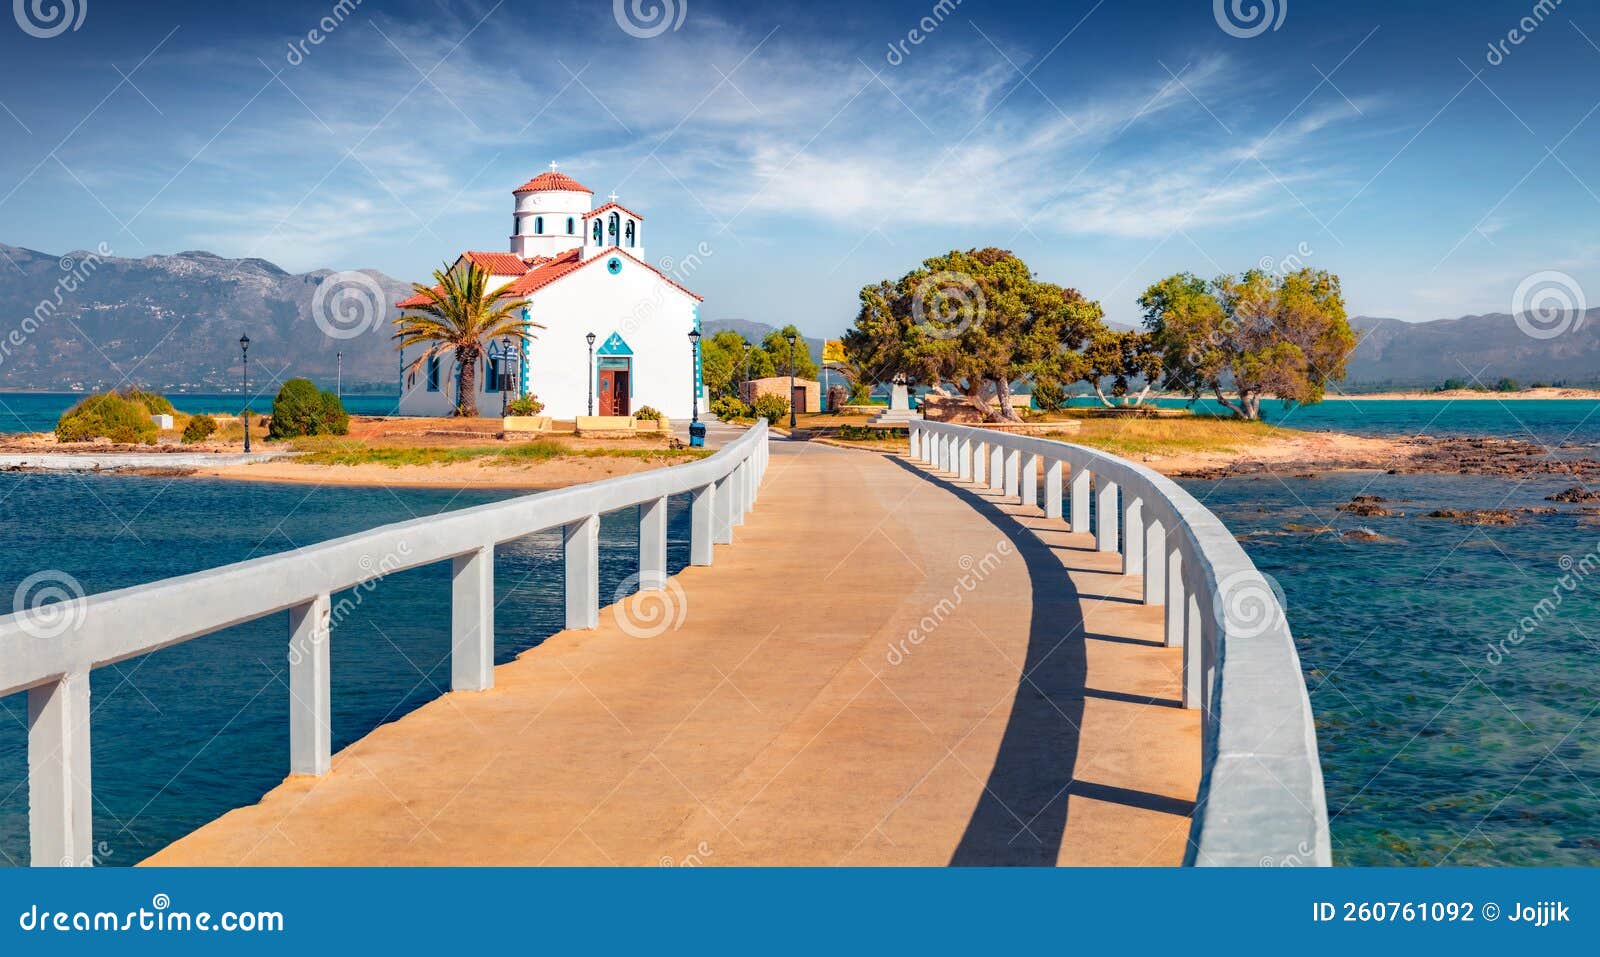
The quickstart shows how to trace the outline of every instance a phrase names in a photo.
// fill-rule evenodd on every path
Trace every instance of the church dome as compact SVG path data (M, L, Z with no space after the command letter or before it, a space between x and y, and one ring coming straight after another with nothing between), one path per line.
M549 171L538 175L514 191L514 195L532 192L555 191L581 192L592 195L593 191L566 174L554 171Z

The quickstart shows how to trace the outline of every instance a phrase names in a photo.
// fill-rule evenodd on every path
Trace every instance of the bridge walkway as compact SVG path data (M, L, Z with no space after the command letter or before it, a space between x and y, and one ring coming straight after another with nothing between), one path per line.
M1161 608L1138 603L1139 580L1118 575L1118 558L1030 508L900 458L774 438L770 468L756 507L709 567L686 568L663 595L673 627L654 637L635 637L610 607L593 631L564 631L496 670L492 690L444 695L342 750L325 776L290 778L255 805L235 810L154 855L148 863L226 865L716 865L1179 864L1200 769L1199 715L1179 708L1181 650L1161 646ZM655 597L624 602L642 620Z

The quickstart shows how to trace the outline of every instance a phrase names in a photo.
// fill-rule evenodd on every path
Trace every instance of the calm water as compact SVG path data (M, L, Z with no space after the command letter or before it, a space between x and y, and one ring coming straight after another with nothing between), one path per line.
M1183 482L1234 530L1259 568L1282 587L1316 716L1337 863L1351 864L1439 864L1600 865L1600 725L1583 722L1600 701L1600 574L1583 581L1520 643L1506 641L1509 632L1556 588L1564 566L1600 549L1600 526L1571 510L1552 516L1523 516L1515 527L1470 527L1420 516L1437 508L1533 506L1571 482L1538 476L1523 483L1481 477L1376 475L1364 473L1282 480L1269 477ZM1359 518L1334 510L1356 494L1382 494L1403 517ZM1387 540L1361 543L1338 533L1365 526ZM1333 533L1304 530L1331 525Z
M0 434L9 433L51 431L62 413L82 396L70 393L0 393ZM241 396L214 394L166 394L176 409L187 414L208 413L236 414L241 406ZM346 409L353 414L379 415L395 413L399 397L390 395L346 395L341 399ZM270 411L272 394L255 397L252 401L256 412Z
M233 807L253 803L287 774L286 612L95 671L91 679L95 832L102 864L129 865ZM90 593L158 579L280 551L399 520L488 502L514 493L365 489L123 477L0 473L0 592L9 598L24 577L46 568L69 573ZM336 750L449 688L449 564L440 564L387 577L335 626L332 637L333 745ZM496 552L497 661L504 661L561 629L562 569L559 531L502 545ZM27 861L26 702L22 694L0 698L0 866ZM607 602L637 569L637 524L625 513L601 523L601 594ZM669 525L669 564L675 572L689 559L687 503L673 500Z

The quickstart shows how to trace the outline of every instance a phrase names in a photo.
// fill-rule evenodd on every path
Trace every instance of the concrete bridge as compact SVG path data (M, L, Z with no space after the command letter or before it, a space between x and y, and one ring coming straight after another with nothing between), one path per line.
M915 423L908 457L771 439L762 424L696 463L431 517L209 572L88 598L80 627L53 645L29 637L19 617L0 619L0 694L29 688L30 806L34 862L85 863L90 856L88 670L276 611L291 610L291 777L255 805L232 811L151 857L149 864L808 864L1327 864L1327 823L1309 708L1282 608L1224 527L1178 486L1142 467L1077 446L956 426ZM374 577L439 560L453 563L452 692L329 754L328 595ZM493 544L555 526L566 530L566 630L499 668L493 667ZM598 591L597 516L637 510L642 592L602 610ZM692 567L665 577L667 496L693 498Z

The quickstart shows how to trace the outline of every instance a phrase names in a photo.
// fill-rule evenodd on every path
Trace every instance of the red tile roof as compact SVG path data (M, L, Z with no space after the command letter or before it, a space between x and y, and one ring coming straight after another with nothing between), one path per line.
M419 308L428 305L432 300L419 292L396 303L397 308L404 309ZM442 293L442 287L435 285L433 288L435 292Z
M697 301L703 302L704 298L692 292L656 268L618 247L607 247L605 253L593 256L585 261L582 248L568 251L541 263L529 263L532 267L504 288L506 296L525 297L546 286L593 263L603 261L613 254L621 256L656 274L665 281ZM402 309L419 307L428 303L427 297L418 294L396 303Z
M527 192L557 190L581 192L592 194L592 191L566 174L550 171L538 175L514 191L514 195Z
M519 276L527 272L529 266L523 259L511 253L468 251L461 255L492 275L503 276Z
M620 210L641 221L643 217L639 214L616 202L612 201L585 214L583 217L586 220L609 210L615 209Z

